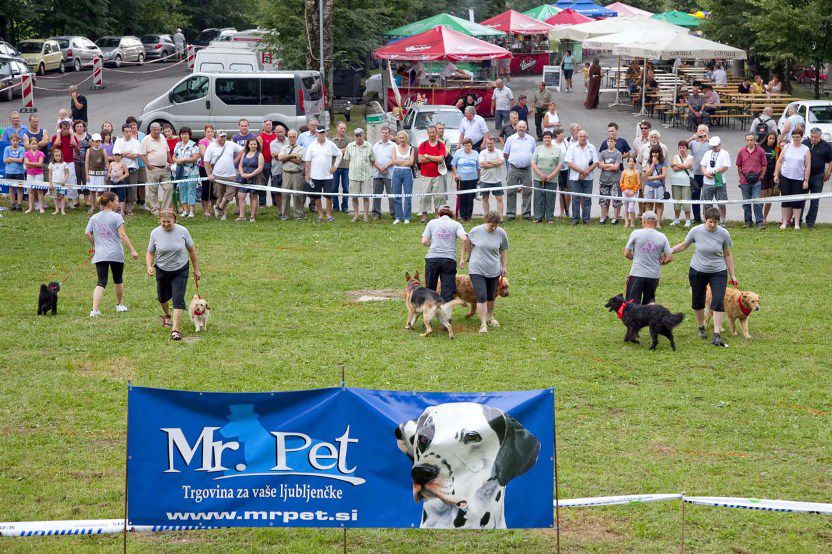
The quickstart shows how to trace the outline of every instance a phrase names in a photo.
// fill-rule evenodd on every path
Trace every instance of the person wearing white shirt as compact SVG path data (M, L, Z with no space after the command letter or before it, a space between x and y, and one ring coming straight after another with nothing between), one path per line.
M492 93L492 98L491 107L495 114L495 129L502 129L503 124L508 121L510 110L514 103L514 97L510 88L504 85L502 79L495 80L495 87Z
M703 176L703 187L700 195L702 200L728 200L725 180L726 171L732 166L730 153L721 148L721 140L719 136L714 136L709 139L710 150L703 155L701 163L701 168ZM726 215L726 207L723 203L718 206L720 217L720 221L724 223ZM703 208L707 209L713 205L704 204Z
M591 195L593 186L594 172L598 165L599 159L595 146L588 142L588 132L582 129L578 133L578 140L569 147L566 155L565 162L570 169L569 176L570 192ZM581 220L585 225L590 225L591 197L576 196L573 193L571 205L571 225L577 225Z
M122 128L123 136L117 139L113 146L113 154L118 153L122 154L122 160L126 170L128 171L128 176L125 182L130 185L134 185L126 187L124 191L126 201L123 209L125 214L132 215L133 211L133 206L137 199L137 190L136 185L138 182L138 163L141 147L140 142L132 135L132 126L126 123Z
M721 64L717 64L716 68L713 72L711 78L714 84L719 85L728 85L728 77L726 72L723 68Z
M388 203L389 212L392 217L395 212L394 205L394 200L392 194L392 180L391 168L393 165L393 152L395 145L390 139L390 128L385 126L380 129L381 139L372 146L372 150L375 160L373 163L373 194L380 194L385 193L389 194ZM372 211L373 219L378 220L381 218L381 198L373 198L373 202Z
M495 147L495 141L493 137L489 136L484 140L485 148L479 153L480 179L478 188L483 189L502 187L505 176L505 168L506 164L503 151ZM483 206L483 213L487 213L491 211L489 201L489 197L493 194L497 203L497 213L502 216L504 210L502 189L492 191L482 191L480 194Z
M488 134L488 128L484 119L476 113L476 108L469 106L465 108L464 117L461 121L459 127L460 136L458 140L460 145L466 137L472 140L474 150L479 151L482 144L483 137Z
M321 204L321 196L326 195L326 213L327 221L333 222L332 211L333 200L331 195L333 187L333 176L342 158L342 152L334 143L326 137L326 128L319 126L316 130L316 141L307 146L304 157L306 182L310 182L313 195L315 208L318 214L318 221L323 221L323 212Z
M271 170L271 180L272 186L279 188L283 188L283 164L279 157L280 153L284 147L288 145L289 141L286 135L286 128L282 125L278 125L275 129L275 137L268 146L272 157ZM279 214L283 214L283 194L276 192L271 192L272 202Z
M516 133L509 137L504 147L503 153L509 164L507 183L507 187L521 185L522 197L521 206L523 219L531 220L532 181L531 164L532 156L536 147L536 140L527 133L527 123L519 120L516 127ZM506 219L512 220L516 218L517 188L509 188L507 194Z
M224 209L236 197L236 186L228 183L235 183L237 178L236 163L244 148L238 144L227 140L227 132L219 131L217 139L206 148L204 157L205 167L208 179L214 182L215 195L218 200L214 207L215 215L223 220L228 219Z

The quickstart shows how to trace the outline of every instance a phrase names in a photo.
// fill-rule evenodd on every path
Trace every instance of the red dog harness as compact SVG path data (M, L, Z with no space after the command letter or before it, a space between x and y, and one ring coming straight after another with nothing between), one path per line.
M412 293L412 291L421 286L421 284L418 280L414 280L412 283L408 283L406 289L403 294L403 297L406 298L408 294Z
M630 304L631 304L635 301L631 300L623 303L621 305L618 309L617 312L619 319L623 319L623 315L625 307Z
M743 315L747 317L751 314L752 310L751 308L747 308L743 303L742 301L742 297L741 295L738 299L738 305Z

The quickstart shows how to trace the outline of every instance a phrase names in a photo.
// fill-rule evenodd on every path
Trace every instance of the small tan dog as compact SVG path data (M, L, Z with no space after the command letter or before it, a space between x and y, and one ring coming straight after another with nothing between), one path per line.
M206 330L210 315L211 308L205 299L202 298L199 294L195 294L192 299L189 306L189 316L195 327L195 331L198 332L202 330Z
M457 274L455 279L457 291L456 289L455 297L464 301L469 307L469 313L464 316L471 319L476 313L476 292L469 276L464 274ZM498 282L497 291L497 296L509 297L509 283L506 277L501 277ZM441 284L437 283L437 292L441 294Z
M749 291L741 291L732 287L728 287L724 296L725 317L728 321L731 330L734 335L737 335L736 320L739 318L744 338L751 338L748 329L748 318L752 312L760 309L760 296L756 293ZM710 308L711 296L710 286L707 286L706 294L705 323L710 322L712 315Z

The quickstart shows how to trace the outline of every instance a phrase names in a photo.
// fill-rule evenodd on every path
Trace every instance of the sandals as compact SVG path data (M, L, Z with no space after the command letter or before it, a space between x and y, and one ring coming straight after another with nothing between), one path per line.
M172 323L171 318L172 317L163 315L159 317L161 318L160 319L163 327L168 328L168 327L172 327Z
M171 332L171 339L175 341L178 341L182 339L181 333L178 331L175 330Z

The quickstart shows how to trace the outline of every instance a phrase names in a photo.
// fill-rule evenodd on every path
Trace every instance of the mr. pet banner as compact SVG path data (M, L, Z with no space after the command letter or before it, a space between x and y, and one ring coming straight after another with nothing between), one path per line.
M192 525L204 527L253 526L282 527L382 527L465 528L482 529L552 527L554 402L553 389L518 392L474 393L418 393L342 388L270 393L204 393L133 387L128 390L128 515L129 525Z

